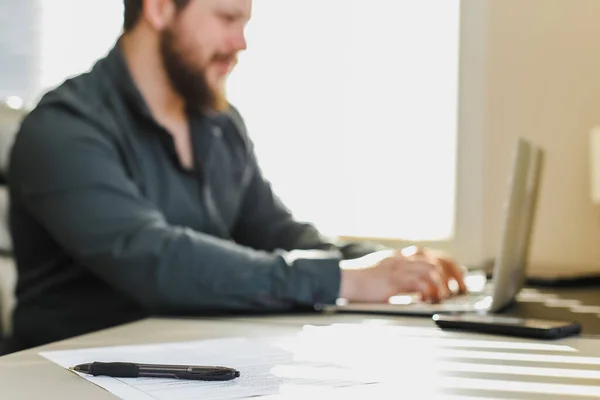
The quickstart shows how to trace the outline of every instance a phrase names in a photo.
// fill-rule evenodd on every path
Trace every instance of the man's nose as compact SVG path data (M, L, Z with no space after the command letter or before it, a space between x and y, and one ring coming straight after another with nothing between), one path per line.
M246 50L247 46L244 30L242 29L234 33L232 40L232 46L235 50L236 51L241 51Z

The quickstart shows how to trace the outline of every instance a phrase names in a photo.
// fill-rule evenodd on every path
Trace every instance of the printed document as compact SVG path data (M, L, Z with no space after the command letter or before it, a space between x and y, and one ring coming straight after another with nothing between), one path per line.
M268 345L262 342L243 338L234 338L174 343L110 347L44 352L39 354L64 368L95 361L106 362L129 362L151 364L203 365L217 365L235 368L241 372L240 377L230 381L216 382L156 378L117 378L77 374L125 400L192 400L196 399L211 400L220 400L277 395L307 396L321 393L325 390L378 383L377 379L362 371L322 361L296 357L294 352L278 347Z

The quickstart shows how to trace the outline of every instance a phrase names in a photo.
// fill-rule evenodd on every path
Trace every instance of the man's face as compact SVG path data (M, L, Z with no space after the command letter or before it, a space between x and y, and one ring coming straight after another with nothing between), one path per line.
M246 48L244 33L245 26L250 17L252 0L191 0L189 4L179 12L172 22L161 34L161 56L168 76L175 89L180 93L188 105L197 106L203 109L225 109L227 104L224 93L225 81L237 61L237 54Z

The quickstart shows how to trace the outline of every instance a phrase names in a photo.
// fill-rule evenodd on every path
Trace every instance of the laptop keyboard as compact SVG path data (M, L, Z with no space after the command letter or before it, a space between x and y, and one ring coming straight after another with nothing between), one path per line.
M440 303L447 304L466 304L475 303L482 300L486 298L488 296L481 294L469 294L465 295L459 295L446 299L445 299Z

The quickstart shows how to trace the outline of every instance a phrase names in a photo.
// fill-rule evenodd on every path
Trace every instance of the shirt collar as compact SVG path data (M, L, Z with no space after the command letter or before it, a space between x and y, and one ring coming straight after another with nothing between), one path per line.
M110 75L116 84L116 88L124 97L127 103L132 109L142 117L156 122L150 109L134 81L126 61L121 45L121 40L118 40L114 47L110 50L105 59ZM195 119L207 121L209 120L215 123L221 123L228 118L229 111L202 114L188 109L189 116Z
M105 58L112 78L116 84L116 88L124 97L127 103L133 111L140 114L140 116L154 120L152 113L141 93L135 83L131 74L121 47L121 41L120 38Z

